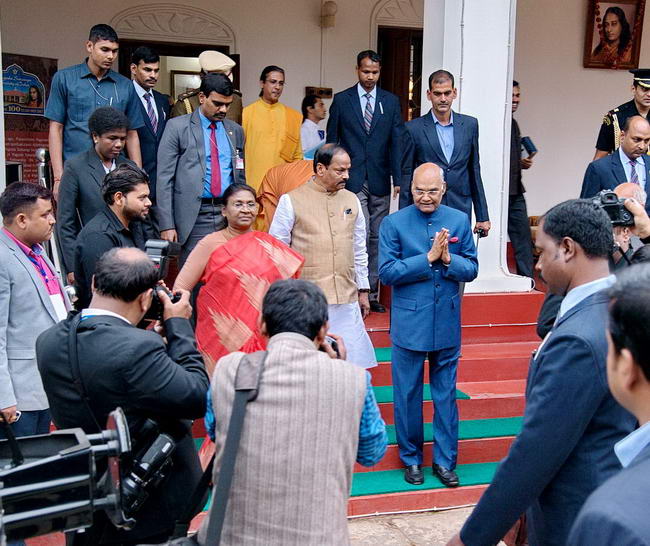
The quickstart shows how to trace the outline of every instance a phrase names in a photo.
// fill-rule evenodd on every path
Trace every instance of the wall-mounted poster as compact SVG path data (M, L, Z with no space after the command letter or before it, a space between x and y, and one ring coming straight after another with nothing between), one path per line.
M7 164L19 167L7 172L21 173L22 181L37 182L37 161L35 155L37 148L48 148L48 139L49 121L43 116L53 76L57 69L57 60L55 59L7 53L3 53L2 56L5 133L5 157ZM7 178L7 184L16 180Z
M625 69L638 68L642 34L645 0L622 0L608 1L588 0L588 14L583 63L585 68Z

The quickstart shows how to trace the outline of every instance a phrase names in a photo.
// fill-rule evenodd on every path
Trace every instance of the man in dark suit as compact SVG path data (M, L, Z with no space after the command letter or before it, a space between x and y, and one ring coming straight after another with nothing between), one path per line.
M423 116L407 123L404 144L403 186L406 190L400 194L400 209L414 202L409 187L414 169L421 164L429 162L439 164L443 169L447 188L443 204L462 211L471 219L472 207L473 203L476 220L474 232L481 230L487 235L491 226L480 170L478 136L478 122L476 118L452 111L452 105L457 95L453 75L445 70L438 70L430 75L427 96L432 105L432 110Z
M88 123L93 145L86 151L66 161L59 189L57 213L57 229L63 260L69 283L74 284L74 256L76 238L83 227L99 212L105 207L100 188L105 175L121 164L137 165L122 155L127 137L128 119L124 113L112 107L97 108L90 117Z
M639 428L615 445L614 451L624 469L606 482L589 497L576 519L567 543L573 546L591 546L595 544L614 544L624 546L650 545L650 520L647 516L647 508L650 504L650 410L650 353L647 342L650 335L650 294L647 288L650 284L650 265L644 264L633 267L620 275L610 293L608 332L609 351L608 355L607 378L613 396L638 419Z
M359 80L357 84L335 95L330 110L330 115L327 126L327 143L339 143L350 155L352 165L346 189L356 193L360 201L366 222L366 233L369 262L370 304L371 311L385 312L385 307L378 302L378 248L379 226L389 212L391 191L391 175L393 182L393 196L397 195L401 178L401 141L403 130L399 99L394 95L377 87L381 66L381 58L375 51L367 50L359 53L357 57L357 73Z
M609 273L608 259L613 243L611 223L606 213L586 200L570 200L553 207L542 217L535 242L541 253L536 267L546 281L551 292L565 296L554 326L531 359L526 390L526 406L522 430L513 443L508 455L500 465L491 483L460 532L449 544L486 545L496 544L525 511L530 545L565 544L572 524L587 497L608 478L621 469L614 452L614 444L634 429L636 419L616 402L608 388L606 376L607 341L605 336L608 300L607 290L615 280Z
M522 139L519 125L514 116L519 106L521 93L518 81L513 81L512 104L511 144L510 153L508 220L507 228L509 237L515 254L516 270L518 274L532 278L534 258L530 224L527 209L526 201L524 196L525 190L522 179L522 171L530 168L533 164L533 158L536 152L526 157L522 157Z
M630 182L638 184L648 192L650 188L650 159L647 155L648 147L650 143L650 122L641 116L633 116L627 118L622 130L620 147L611 154L590 163L586 170L580 196L584 198L591 198L602 190L612 190L621 183ZM650 202L645 205L650 208Z
M161 237L166 240L179 242L182 246L180 261L181 267L198 241L208 234L225 227L225 220L221 214L222 196L226 188L233 183L245 183L244 158L244 135L242 127L224 117L233 99L233 86L228 77L221 73L204 75L199 93L200 107L192 113L169 120L158 150L157 189L157 216Z
M476 252L469 221L466 214L441 204L446 187L440 166L428 163L420 166L415 171L411 188L415 203L386 218L380 227L380 243L379 274L382 282L393 287L390 332L393 348L392 366L396 431L401 459L406 468L405 481L420 485L424 480L422 469L423 435L422 401L423 361L429 357L431 395L435 405L433 473L448 487L458 487L459 481L455 472L458 438L458 411L456 403L456 376L461 337L459 283L473 281L478 271Z
M165 339L154 331L135 328L151 305L152 291L158 280L158 270L142 251L132 248L112 249L100 259L96 267L93 297L90 308L73 315L40 335L36 344L36 356L55 425L60 428L81 428L87 433L96 433L103 427L110 411L119 406L125 411L135 451L142 449L144 427L147 420L153 420L161 433L168 433L177 442L167 479L149 493L149 497L136 515L137 523L131 531L116 530L102 515L96 515L92 527L84 533L74 533L73 545L158 543L166 541L201 475L201 468L191 433L191 419L202 418L206 408L206 394L209 384L201 356L196 347L190 321L191 310L188 291L180 291L180 301L174 304L165 293L161 294ZM68 349L76 344L77 358Z
M153 204L152 211L155 211L155 204L157 169L157 156L158 148L170 111L170 106L167 97L153 89L158 82L160 70L160 57L155 51L148 47L140 46L132 54L130 67L132 80L136 94L140 100L141 111L144 122L144 126L138 129L142 159L142 166L149 176L150 192Z

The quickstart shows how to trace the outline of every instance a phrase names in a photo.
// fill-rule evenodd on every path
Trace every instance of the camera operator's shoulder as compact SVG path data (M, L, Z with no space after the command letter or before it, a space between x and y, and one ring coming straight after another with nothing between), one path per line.
M237 369L241 360L246 354L242 352L234 352L221 357L216 363L211 381L218 383L223 383L234 384Z

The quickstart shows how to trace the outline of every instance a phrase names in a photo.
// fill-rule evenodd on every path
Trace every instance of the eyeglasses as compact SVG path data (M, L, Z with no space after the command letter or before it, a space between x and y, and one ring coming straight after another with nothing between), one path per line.
M440 193L440 189L431 190L427 190L415 189L414 188L413 193L418 196L425 196L433 197Z

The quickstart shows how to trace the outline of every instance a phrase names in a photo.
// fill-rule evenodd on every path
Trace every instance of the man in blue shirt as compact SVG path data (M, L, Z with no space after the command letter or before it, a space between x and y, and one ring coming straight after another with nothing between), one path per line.
M478 132L478 120L473 117L453 111L452 106L457 94L453 75L445 70L438 70L429 75L429 89L426 97L431 103L432 109L424 115L405 124L402 190L400 194L400 209L413 203L413 197L409 190L415 169L424 163L435 163L443 169L447 188L442 204L464 212L471 220L473 208L476 219L474 232L481 232L486 236L491 226L489 219L488 208L480 170Z
M169 120L159 146L157 174L157 214L161 237L166 240L179 242L182 246L180 261L182 265L198 241L206 235L224 228L225 221L221 213L222 196L225 189L234 182L245 183L244 164L244 136L242 127L226 118L226 114L233 99L233 84L225 74L208 74L203 78L199 93L200 107L191 114L176 117Z
M91 141L88 129L88 119L95 109L102 106L111 106L123 111L129 119L130 124L127 139L126 147L129 158L141 167L142 163L139 140L137 130L144 125L136 93L130 80L111 69L119 48L118 37L114 29L104 23L92 26L86 46L88 56L84 62L58 71L54 76L44 116L50 120L49 135L49 148L54 178L54 192L56 196L65 160L89 149Z

